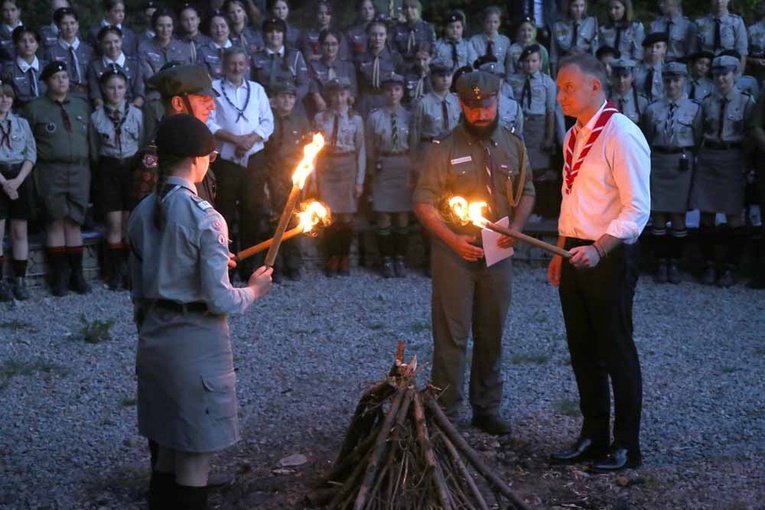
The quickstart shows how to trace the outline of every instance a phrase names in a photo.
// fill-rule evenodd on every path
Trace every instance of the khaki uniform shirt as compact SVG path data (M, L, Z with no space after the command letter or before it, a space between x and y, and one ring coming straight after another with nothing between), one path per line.
M66 117L62 113L61 106L46 95L31 102L25 107L24 116L28 121L32 130L37 145L38 161L49 163L84 164L89 163L88 125L90 112L88 103L83 99L75 97L69 97L63 101L63 107L66 111Z
M90 119L90 132L91 152L94 159L101 156L121 159L130 157L136 154L140 146L143 132L143 115L140 109L124 101L116 109L119 120L115 120L114 115L115 109L107 104L92 113Z
M723 143L739 143L743 141L748 130L755 103L752 97L734 86L730 92L725 96L726 104L725 111L721 117L721 102L723 98L717 90L702 100L703 130L703 138L704 142ZM719 124L722 116L722 126Z
M0 130L0 160L3 164L10 165L29 161L34 164L37 159L37 150L35 140L27 120L19 116L9 112L4 120L0 120Z
M223 78L224 72L222 68L223 64L223 54L226 48L233 45L229 42L228 46L221 47L211 41L209 43L201 45L197 48L197 64L203 65L207 68L208 72L213 80Z
M430 146L421 175L414 192L413 202L430 204L443 212L447 212L449 198L460 195L469 201L484 201L490 204L491 211L485 214L488 219L497 220L505 216L512 218L513 212L511 200L517 194L518 186L522 187L522 195L535 196L531 170L523 141L503 127L498 127L486 141L480 140L469 133L461 123L450 133ZM477 227L470 226L464 227L448 222L450 228L455 232L474 235ZM525 179L520 183L521 168L525 168ZM491 178L487 170L488 166L491 170Z
M699 145L701 138L702 121L701 110L701 103L684 96L673 103L667 98L652 103L646 110L642 120L642 127L650 146L654 148L674 149L683 148L693 148Z

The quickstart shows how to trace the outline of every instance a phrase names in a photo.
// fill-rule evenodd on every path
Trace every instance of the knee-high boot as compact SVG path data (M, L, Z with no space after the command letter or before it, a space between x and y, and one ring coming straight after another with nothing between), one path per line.
M384 278L390 278L394 276L393 255L394 254L392 234L390 228L379 228L377 234L378 248L380 253L381 261L381 273Z
M393 233L394 245L394 268L396 277L402 278L406 276L406 260L408 253L408 239L409 233L407 227L401 227L395 229Z

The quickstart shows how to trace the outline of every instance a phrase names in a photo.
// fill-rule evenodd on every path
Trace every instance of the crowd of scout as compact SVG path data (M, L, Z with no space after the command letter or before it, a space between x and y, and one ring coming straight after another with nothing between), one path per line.
M291 23L288 1L225 0L217 11L203 12L189 3L174 11L152 1L141 11L145 30L130 29L123 0L103 0L103 20L90 27L80 27L78 12L65 0L51 0L51 23L37 29L24 24L21 1L4 0L0 28L0 117L3 127L0 143L0 227L9 219L12 254L8 279L0 282L0 300L26 299L27 222L36 217L44 224L52 295L90 291L82 273L82 229L92 201L105 227L104 275L111 290L127 285L124 224L130 211L155 185L156 150L152 145L156 125L167 107L152 78L175 65L196 65L214 78L214 109L208 123L220 154L199 194L214 203L232 227L232 251L268 237L289 189L289 174L312 130L323 134L327 143L307 191L330 205L335 221L324 233L328 276L350 274L349 256L357 215L365 215L376 225L383 277L404 276L413 187L430 147L456 126L462 113L454 89L456 78L471 67L501 77L498 121L525 141L537 191L536 214L557 217L561 186L559 152L568 123L556 101L555 74L561 57L588 51L605 63L610 74L610 101L643 129L652 147L652 248L657 261L657 281L680 282L679 264L688 233L684 213L699 209L704 283L732 286L749 230L744 219L746 177L755 160L743 141L762 126L762 106L755 107L765 73L765 19L747 28L740 16L728 12L728 1L711 1L708 15L693 21L683 15L680 0L661 0L659 17L646 23L633 18L631 0L609 0L603 24L587 12L587 0L565 1L560 16L541 31L532 18L512 20L512 38L502 34L503 9L490 6L480 14L480 32L469 37L465 13L456 10L445 17L442 36L423 18L420 0L405 0L391 13L371 0L357 1L355 23L343 30L336 26L331 2L320 0L311 8L311 25L302 29ZM300 252L288 243L273 278L300 278ZM765 270L759 270L752 286L765 287ZM240 266L242 276L251 272L254 261Z

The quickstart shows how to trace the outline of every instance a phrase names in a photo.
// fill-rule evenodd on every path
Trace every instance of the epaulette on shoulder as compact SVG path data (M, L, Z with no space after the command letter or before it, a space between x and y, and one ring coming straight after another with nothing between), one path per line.
M195 203L197 207L203 211L208 212L215 212L213 206L208 202L197 195L193 194L189 194Z
M500 127L507 133L518 139L518 140L522 142L523 138L513 129L508 128L507 126L501 125Z

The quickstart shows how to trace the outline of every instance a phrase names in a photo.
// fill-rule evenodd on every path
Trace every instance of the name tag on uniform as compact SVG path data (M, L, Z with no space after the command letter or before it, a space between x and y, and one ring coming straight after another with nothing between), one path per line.
M208 202L204 200L200 200L202 201L197 202L197 206L204 211L206 211L212 208L212 205Z
M466 156L457 158L451 160L451 164L453 165L457 165L469 162L473 161L472 160L472 156Z

